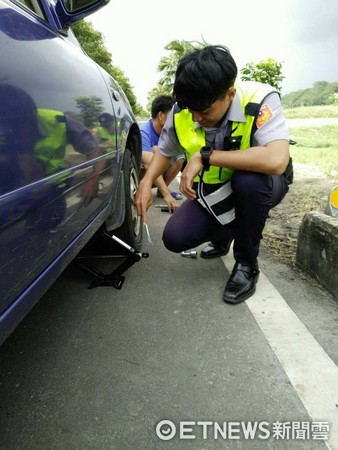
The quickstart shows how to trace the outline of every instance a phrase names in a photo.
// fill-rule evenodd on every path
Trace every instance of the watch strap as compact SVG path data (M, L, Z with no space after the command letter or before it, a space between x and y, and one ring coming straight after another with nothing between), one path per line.
M212 148L207 146L203 146L200 150L201 157L204 170L204 171L208 171L210 168L210 155L212 154L213 150Z

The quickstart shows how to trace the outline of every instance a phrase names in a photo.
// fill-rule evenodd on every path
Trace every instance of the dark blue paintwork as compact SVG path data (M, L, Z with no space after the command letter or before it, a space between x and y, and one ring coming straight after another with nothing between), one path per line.
M120 210L124 197L118 189L122 160L127 145L132 151L138 161L140 157L139 131L126 97L114 80L85 55L78 45L74 45L74 38L65 36L57 31L58 22L55 18L54 6L46 2L40 2L49 23L18 3L0 0L0 240L0 343L4 340L108 217L114 223L113 210ZM110 149L99 149L99 126L98 117L104 111L114 117L115 137ZM54 152L59 155L53 167L50 147L55 146L55 135L60 123L60 140L66 143ZM44 152L49 157L42 159ZM122 225L119 217L117 225Z

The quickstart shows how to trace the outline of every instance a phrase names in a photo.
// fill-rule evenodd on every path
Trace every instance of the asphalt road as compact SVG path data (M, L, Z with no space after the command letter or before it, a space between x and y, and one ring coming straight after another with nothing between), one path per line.
M151 247L144 238L144 250L151 256L138 262L125 273L126 279L121 291L110 287L87 289L93 278L74 263L63 274L0 349L0 448L8 450L31 449L115 449L119 450L162 449L316 449L338 449L338 351L337 302L311 279L275 261L267 254L260 254L260 266L262 271L255 296L237 307L222 302L222 292L233 263L232 256L209 261L200 258L190 259L168 252L161 242L161 232L169 214L152 207L149 216L149 229L155 245ZM99 267L108 274L113 261L104 260ZM248 428L251 424L253 429L251 439Z

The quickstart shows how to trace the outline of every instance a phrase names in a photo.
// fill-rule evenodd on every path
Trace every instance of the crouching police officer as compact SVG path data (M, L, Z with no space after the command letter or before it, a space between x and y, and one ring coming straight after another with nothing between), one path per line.
M288 181L286 171L289 161L289 137L282 111L279 94L270 86L258 83L247 82L240 84L235 83L237 75L237 66L228 49L222 46L208 46L184 56L178 64L174 85L174 95L177 102L168 117L158 144L158 151L140 184L136 199L139 212L146 222L146 212L152 202L151 187L153 182L178 152L185 152L188 162L181 176L180 191L188 198L168 220L163 233L163 243L169 251L180 252L199 245L207 241L212 241L201 252L201 257L208 258L224 255L229 251L232 240L235 263L233 270L226 284L223 296L225 302L235 304L244 301L255 292L259 271L257 259L264 226L270 209L277 205L288 191Z

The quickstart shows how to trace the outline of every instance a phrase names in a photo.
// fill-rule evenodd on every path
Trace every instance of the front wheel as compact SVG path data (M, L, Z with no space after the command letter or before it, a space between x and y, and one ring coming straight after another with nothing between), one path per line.
M125 217L122 226L114 232L115 235L135 249L140 251L142 242L142 223L141 216L138 216L134 199L139 185L139 173L135 159L130 150L126 149L124 153L124 158L122 166L125 200Z

